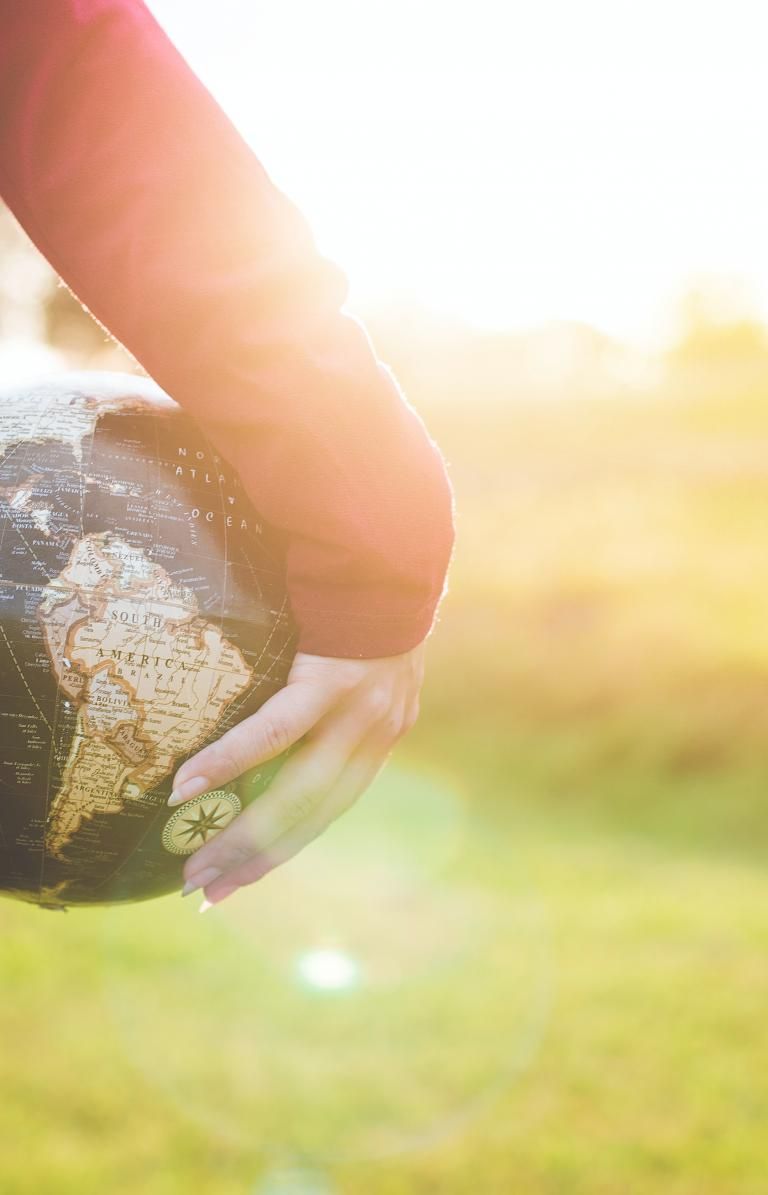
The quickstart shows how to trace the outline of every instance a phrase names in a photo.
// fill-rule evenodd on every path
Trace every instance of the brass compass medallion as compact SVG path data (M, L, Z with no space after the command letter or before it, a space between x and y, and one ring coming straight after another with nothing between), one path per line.
M241 810L241 803L234 793L221 789L211 791L185 802L167 821L163 830L162 841L166 850L173 854L182 855L191 854L226 827Z

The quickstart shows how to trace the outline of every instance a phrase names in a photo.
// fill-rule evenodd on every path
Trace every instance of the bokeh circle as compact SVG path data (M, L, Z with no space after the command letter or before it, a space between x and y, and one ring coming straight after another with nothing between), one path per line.
M175 897L116 911L103 918L104 1000L129 1062L210 1135L257 1155L296 1159L308 1165L377 1158L426 1147L461 1131L531 1063L546 1025L552 994L551 953L545 913L510 842L505 842L450 785L424 774L390 767L352 811L294 861L200 917L195 901Z

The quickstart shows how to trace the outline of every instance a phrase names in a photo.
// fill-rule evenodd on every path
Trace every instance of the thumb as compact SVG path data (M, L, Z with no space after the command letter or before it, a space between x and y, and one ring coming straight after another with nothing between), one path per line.
M250 769L284 752L310 730L327 711L338 696L331 688L305 680L289 683L269 700L254 714L228 731L218 740L185 762L176 773L169 805L176 805L236 779Z

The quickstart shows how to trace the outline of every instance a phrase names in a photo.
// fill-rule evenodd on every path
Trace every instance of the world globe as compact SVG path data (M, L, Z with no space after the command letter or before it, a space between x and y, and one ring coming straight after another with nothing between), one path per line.
M295 633L286 596L280 536L262 522L235 475L193 420L148 379L120 374L71 374L0 392L0 893L52 909L143 900L179 889L185 858L220 831L267 786L280 761L172 810L167 805L173 775L182 762L256 710L286 682L294 651Z

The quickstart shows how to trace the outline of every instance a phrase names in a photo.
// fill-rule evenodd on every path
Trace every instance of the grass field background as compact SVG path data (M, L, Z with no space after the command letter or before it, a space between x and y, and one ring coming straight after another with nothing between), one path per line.
M4 1195L173 1195L177 1192L378 1195L760 1195L768 1189L765 1129L768 1112L768 887L766 809L768 699L768 398L755 385L599 400L425 404L431 428L448 455L457 492L459 537L450 593L434 640L422 720L372 794L328 839L253 890L202 919L175 897L130 910L51 914L5 902L0 905L2 1142L0 1188ZM336 927L340 942L365 961L370 982L341 997L314 994L290 981L296 953ZM307 1170L292 1185L280 1166Z

